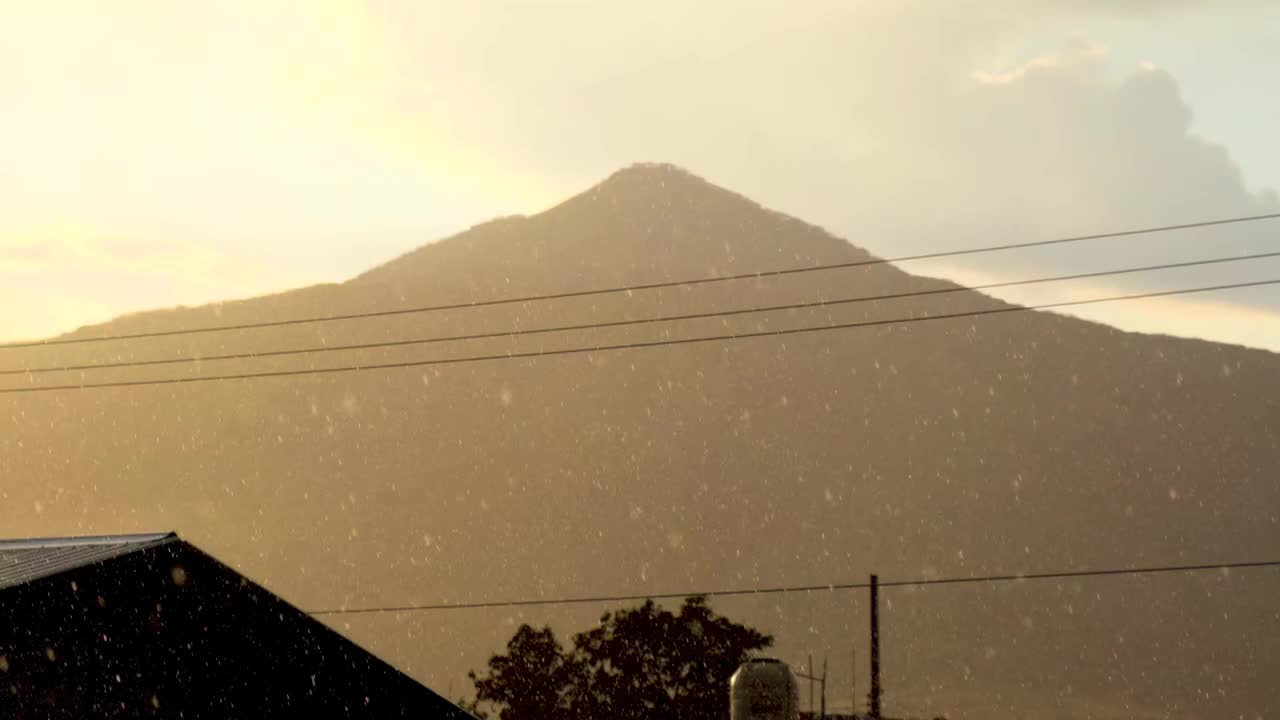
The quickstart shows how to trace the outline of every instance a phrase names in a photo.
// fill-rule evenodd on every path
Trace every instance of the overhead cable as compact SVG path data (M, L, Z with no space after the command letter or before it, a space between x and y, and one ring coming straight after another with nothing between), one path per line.
M1280 251L1243 255L1029 279L988 283L974 286L951 286L932 289L744 308L633 319L572 324L535 328L348 344L326 345L276 350L190 355L176 357L112 362L0 369L0 375L33 375L53 373L172 365L177 364L259 359L296 355L379 349L485 339L506 338L553 333L705 319L790 310L814 309L858 303L904 299L1104 277L1261 259L1280 256Z
M207 382L287 377L451 365L480 362L524 359L707 343L804 334L861 328L995 315L1058 308L1256 287L1280 284L1280 278L1197 287L1021 306L1008 305L980 310L910 317L743 332L687 338L595 345L522 352L509 352L460 357L308 368L212 375L70 384L34 385L0 388L0 395L129 387L175 385Z
M691 286L740 280L769 278L795 274L962 256L1011 250L1077 243L1086 241L1171 232L1269 220L1280 218L1280 212L1256 215L1240 216L1026 242L995 245L947 251L940 251L889 258L873 258L862 260L678 280L570 291L412 307L291 319L85 337L65 337L34 341L13 342L0 344L0 349L12 349L129 340L231 331L454 310L642 291L683 286Z

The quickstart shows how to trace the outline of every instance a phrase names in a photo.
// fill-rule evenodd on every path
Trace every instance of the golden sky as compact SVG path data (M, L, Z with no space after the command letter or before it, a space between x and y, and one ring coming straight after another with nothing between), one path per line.
M135 309L212 301L351 276L400 252L497 215L536 212L637 160L670 161L885 255L1009 241L1276 210L1280 175L1280 103L1264 86L1280 52L1266 39L1280 28L1280 11L1261 2L1011 0L936 2L684 2L622 3L561 0L486 2L157 2L0 1L0 340L47 335ZM1260 343L1280 349L1279 290L1113 311L1126 326ZM1151 254L1187 257L1274 247L1273 228L1146 247ZM1031 276L1098 259L1092 257L981 258L954 268L954 276ZM1249 271L1280 273L1277 263ZM1126 249L1114 264L1138 259Z

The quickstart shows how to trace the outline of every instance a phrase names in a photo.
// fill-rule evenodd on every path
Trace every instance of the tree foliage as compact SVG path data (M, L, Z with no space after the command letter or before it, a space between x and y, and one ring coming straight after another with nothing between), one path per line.
M564 649L550 628L520 627L507 645L506 653L491 657L486 675L469 674L476 687L476 701L469 706L473 712L482 712L481 706L492 708L502 720L728 720L728 680L737 667L756 651L771 646L772 637L713 613L703 597L690 597L675 614L649 601L640 606L603 615L598 626L575 636L572 648Z

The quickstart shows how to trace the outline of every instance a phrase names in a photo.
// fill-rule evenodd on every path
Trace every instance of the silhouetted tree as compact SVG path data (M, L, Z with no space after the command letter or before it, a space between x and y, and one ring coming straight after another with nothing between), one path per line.
M491 657L487 676L470 675L476 687L476 701L469 707L477 713L482 703L496 709L501 720L726 720L728 716L727 682L732 674L753 652L771 646L772 637L713 613L703 597L690 597L676 615L648 600L641 606L603 615L598 627L575 636L573 649L564 650L550 629L521 626L507 646L507 653Z
M507 644L507 653L493 656L489 661L489 673L481 678L473 671L468 674L476 687L476 701L467 710L481 715L480 703L488 703L498 708L500 720L566 720L568 713L567 691L576 684L575 668L548 626L538 630L523 624Z

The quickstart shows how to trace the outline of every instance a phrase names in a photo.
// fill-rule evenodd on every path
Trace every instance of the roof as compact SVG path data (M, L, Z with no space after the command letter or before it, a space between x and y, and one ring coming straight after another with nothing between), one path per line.
M20 540L0 540L0 589L5 589L147 548L176 541L178 535L171 533L162 533Z
M423 718L431 720L474 720L465 711L331 628L174 534L160 534L0 542L0 679L0 718L151 718L161 706L165 716L194 718L259 717L305 717L380 720Z

